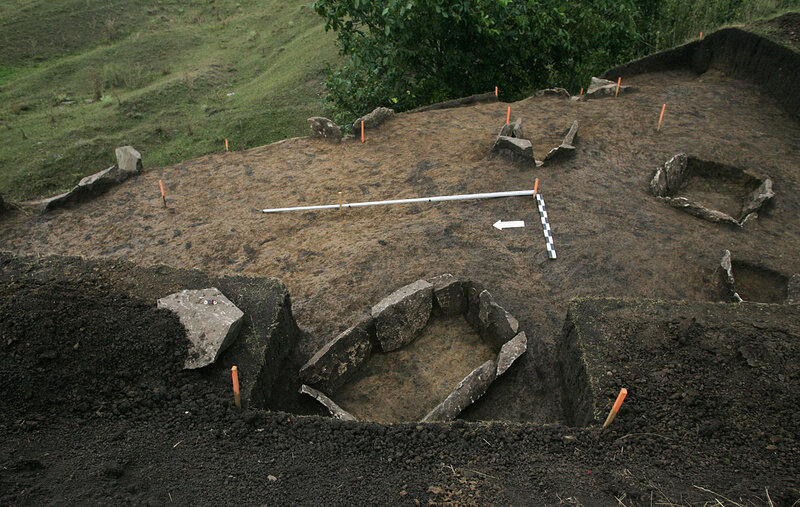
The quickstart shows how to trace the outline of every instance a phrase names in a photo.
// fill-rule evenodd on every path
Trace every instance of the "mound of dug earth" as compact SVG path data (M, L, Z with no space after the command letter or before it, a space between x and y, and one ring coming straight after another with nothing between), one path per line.
M246 504L378 503L382 504L451 503L460 504L615 505L618 497L627 505L704 503L723 496L742 504L765 504L767 489L774 505L790 505L798 498L799 436L791 415L800 401L798 376L800 309L789 305L686 303L584 299L572 303L558 355L567 379L564 386L567 416L587 415L576 426L494 423L380 424L234 408L226 368L181 371L186 340L175 316L155 309L153 293L185 286L224 283L197 272L54 258L41 259L2 257L0 265L1 398L3 402L0 429L0 504L66 503L213 504L235 501ZM605 431L598 427L619 386L627 386L630 392L615 422ZM226 287L246 313L253 309L241 295L259 285L255 279L234 278Z

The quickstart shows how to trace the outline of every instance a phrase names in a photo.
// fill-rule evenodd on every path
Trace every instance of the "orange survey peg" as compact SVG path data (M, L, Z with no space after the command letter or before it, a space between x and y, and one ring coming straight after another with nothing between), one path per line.
M661 129L663 119L665 111L666 105L667 104L663 104L658 123L657 130L658 131L662 130Z
M361 142L364 143L365 141L365 128L364 121L361 121Z
M534 200L538 190L539 179L537 178L535 178L534 185L533 194Z
M229 143L227 137L225 140L225 148L226 152L229 151Z
M163 207L167 208L165 196L165 192L162 180L158 180L159 185L162 199Z
M510 105L507 110L507 117L506 124L509 124L510 122L510 116L511 110Z
M608 416L602 428L606 428L612 423L621 407L622 404L627 395L628 392L626 388L621 388L621 389L616 399L611 411Z
M495 96L498 97L499 97L499 90L497 86L495 88Z
M621 75L618 79L615 95L616 98L618 96L621 84Z
M240 409L241 405L240 393L238 375L238 369L236 365L231 368L232 375L232 379L234 395L234 399L236 407Z

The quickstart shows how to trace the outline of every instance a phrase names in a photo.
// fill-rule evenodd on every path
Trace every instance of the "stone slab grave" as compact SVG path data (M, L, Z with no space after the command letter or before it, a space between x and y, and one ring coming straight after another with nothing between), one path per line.
M387 423L413 420L430 422L452 420L484 394L495 379L504 373L527 350L527 337L519 328L518 321L494 301L490 293L477 283L458 280L449 273L426 280L419 280L397 290L372 307L370 314L326 344L300 369L299 376L303 383L300 392L311 396L323 404L334 417L342 420L365 419Z
M106 169L81 179L77 185L67 192L38 201L27 203L41 208L42 213L73 204L78 203L97 196L105 192L113 186L123 182L131 177L139 174L143 168L141 154L131 146L117 147L115 151L117 164Z
M764 176L758 176L742 169L692 157L679 153L667 160L664 165L657 169L650 182L650 189L654 196L673 207L683 210L697 217L717 223L725 223L742 227L750 220L757 217L757 212L775 195L772 189L772 180Z
M521 124L521 118L518 118L512 123L505 124L501 129L491 149L490 157L500 155L508 158L517 163L541 166L542 162L536 160L534 154L533 147L531 141L523 138L523 132Z
M158 308L169 310L176 314L187 333L187 337L191 343L184 365L184 369L196 369L212 364L236 339L240 330L244 313L216 288L209 288L197 290L184 290L159 299L157 303Z
M757 263L733 260L730 250L724 250L718 269L719 276L720 296L722 300L733 302L754 302L778 304L800 304L800 274L787 275L766 267Z

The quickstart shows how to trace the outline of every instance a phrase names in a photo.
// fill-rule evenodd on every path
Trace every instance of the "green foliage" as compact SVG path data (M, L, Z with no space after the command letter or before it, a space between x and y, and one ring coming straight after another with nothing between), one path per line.
M401 110L448 99L491 91L498 85L504 100L515 100L538 88L560 86L574 92L596 75L624 61L675 45L732 20L748 20L774 13L783 8L800 6L800 0L589 0L570 2L551 0L316 0L312 6L325 21L327 30L336 31L340 52L348 58L342 68L327 70L327 102L339 123L346 123L377 106L386 106Z
M601 65L622 55L632 54L635 34L635 9L631 0L616 1L590 0L580 4L555 0L390 0L368 2L363 0L317 0L312 7L326 20L326 29L337 31L340 50L349 59L343 68L328 71L328 101L339 114L338 120L351 118L379 105L392 106L400 110L455 97L487 92L499 86L505 98L519 97L535 88L574 81L584 74L589 63Z

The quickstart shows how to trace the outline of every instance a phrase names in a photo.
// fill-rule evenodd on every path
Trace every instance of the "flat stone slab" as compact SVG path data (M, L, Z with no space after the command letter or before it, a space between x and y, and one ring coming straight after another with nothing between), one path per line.
M372 338L375 334L373 318L369 318L343 332L329 342L312 357L301 369L299 374L302 381L313 385L317 385L328 392L332 392L347 381L369 357L372 350Z
M614 96L616 93L617 83L609 80L593 77L592 76L590 85L586 92L585 97L590 98L599 98L609 96ZM618 93L638 91L635 87L625 85L621 85Z
M377 127L389 119L393 117L395 113L393 109L382 107L378 107L371 112L359 118L353 123L351 131L354 136L360 136L361 128L361 122L364 122L365 129Z
M346 421L356 421L356 418L340 407L323 393L306 385L302 385L300 391L300 392L311 396L326 407L335 419Z
M376 336L384 352L393 351L413 341L421 330L427 324L433 305L433 285L425 280L419 280L411 284L404 286L385 298L372 308L371 314L375 321Z
M421 422L448 421L452 420L483 395L494 380L496 376L496 364L494 360L489 360L465 377L448 397L423 418Z
M509 155L520 160L525 160L534 161L534 153L532 144L529 140L500 135L496 140L492 147L492 152Z
M191 344L184 365L184 369L194 369L204 367L216 361L222 352L234 342L240 329L244 313L216 288L209 288L197 290L186 290L158 299L157 308L170 310L175 313L186 330L188 338Z
M510 366L527 350L527 338L524 332L521 332L511 340L503 344L500 352L497 357L497 366L496 377L500 376L507 371Z

